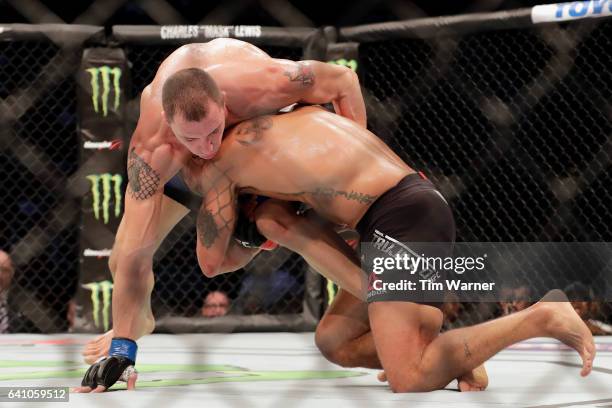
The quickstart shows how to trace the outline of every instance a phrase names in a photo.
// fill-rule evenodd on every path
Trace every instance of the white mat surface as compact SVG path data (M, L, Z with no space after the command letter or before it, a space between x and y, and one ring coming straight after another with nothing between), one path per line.
M32 406L37 407L93 407L108 408L117 406L148 407L291 407L320 408L401 406L411 407L612 407L612 337L597 338L598 352L593 372L587 379L579 376L580 359L576 353L565 350L559 343L543 338L519 344L499 354L486 364L491 384L487 391L479 393L460 393L455 391L457 383L451 383L446 390L419 394L393 394L386 385L376 382L376 371L361 369L344 369L327 362L314 347L313 334L270 333L244 334L155 335L139 340L138 367L140 374L137 392L117 391L100 394L71 394L69 403L0 403L4 407ZM47 335L0 335L0 386L78 386L86 366L80 360L81 346L92 336L76 335Z

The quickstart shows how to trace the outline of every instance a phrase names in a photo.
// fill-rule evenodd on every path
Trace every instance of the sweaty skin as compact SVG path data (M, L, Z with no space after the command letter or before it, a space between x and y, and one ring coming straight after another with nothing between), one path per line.
M218 156L213 160L189 167L185 173L187 184L193 189L202 193L204 201L197 220L198 237L197 254L205 276L214 276L219 273L235 224L236 198L239 193L253 193L283 200L304 202L310 206L322 217L335 223L354 228L371 204L382 194L393 187L405 176L415 172L371 132L350 121L316 107L306 107L287 114L261 117L245 122L227 131ZM363 299L363 288L355 288L350 280L339 280L339 284Z
M236 222L236 196L243 192L259 194L283 200L295 200L309 204L316 212L334 222L354 228L371 204L413 170L405 164L373 134L351 122L315 107L307 107L288 114L253 119L229 130L217 157L197 168L190 168L190 184L203 192L204 201L198 216L197 253L200 266L206 275L213 276L219 271ZM454 379L472 372L473 379L462 378L469 384L487 381L475 379L483 363L500 351L514 343L536 337L549 337L557 339L577 351L583 361L581 375L586 377L591 371L596 351L591 333L561 291L553 290L533 306L517 313L484 323L439 334L443 316L439 309L410 302L373 302L366 305L373 345L393 392L420 392L441 389ZM363 298L346 275L335 281L345 290L357 290L357 300ZM323 266L330 266L327 257L320 254ZM310 144L299 136L310 135ZM298 253L308 253L307 247L302 247ZM326 268L314 265L320 273ZM338 256L328 250L329 258ZM313 235L312 242L322 241ZM353 275L361 272L351 269ZM336 331L336 338L343 333Z
M143 90L140 103L140 117L130 143L127 166L129 179L125 200L125 211L117 233L109 265L114 279L113 302L113 332L106 335L136 339L152 331L155 324L150 305L150 297L154 282L152 267L153 254L170 230L188 213L187 209L162 194L164 184L192 161L192 155L199 151L200 157L211 158L217 153L224 128L255 116L274 112L293 103L333 103L336 112L364 126L366 122L365 107L356 74L347 68L315 61L297 62L270 58L265 52L250 44L235 39L217 39L203 44L190 44L179 48L162 63L152 83ZM187 123L191 137L195 131L199 137L191 141L179 137L173 133L162 111L161 93L165 79L180 69L201 68L210 74L223 94L224 105L220 107L211 103L210 112L202 122ZM231 245L230 252L241 253L242 249ZM76 391L89 392L89 387L82 387ZM105 391L100 385L95 391ZM182 120L180 112L175 119Z

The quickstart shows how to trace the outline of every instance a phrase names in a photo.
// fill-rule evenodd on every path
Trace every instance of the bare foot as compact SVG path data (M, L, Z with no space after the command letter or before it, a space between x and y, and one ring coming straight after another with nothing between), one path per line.
M488 376L484 365L481 365L470 372L461 376L457 378L459 390L462 392L477 391L484 391L488 385ZM386 372L382 371L377 375L377 379L382 382L387 382Z
M546 330L550 336L557 339L578 352L582 358L583 364L581 372L581 376L586 376L591 372L596 352L593 336L587 326L575 311L565 294L559 290L551 290L533 307L542 309L546 318Z
M457 378L458 383L458 387L461 392L479 391L483 391L487 388L488 384L488 376L484 364L478 367L477 367L470 372L461 376Z
M82 353L84 360L88 364L92 364L101 357L108 356L111 341L114 334L112 329L107 332L101 335L90 341L86 344L84 349Z

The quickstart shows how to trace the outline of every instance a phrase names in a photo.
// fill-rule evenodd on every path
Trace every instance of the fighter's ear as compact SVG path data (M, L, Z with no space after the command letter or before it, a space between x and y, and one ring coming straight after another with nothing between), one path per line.
M169 124L170 122L167 117L164 110L162 109L161 113L162 119L168 123Z

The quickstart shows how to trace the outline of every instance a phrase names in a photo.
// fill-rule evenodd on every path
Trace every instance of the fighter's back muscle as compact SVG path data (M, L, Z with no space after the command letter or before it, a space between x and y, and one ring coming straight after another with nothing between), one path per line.
M334 221L349 224L359 218L376 197L395 185L402 177L412 171L409 167L375 136L348 120L314 107L309 107L284 115L262 117L240 124L227 133L215 167L232 179L233 184L243 191L257 193L283 199L308 202L323 215Z
M246 178L263 176L264 171L276 172L277 179L280 173L285 179L291 178L304 182L329 184L338 181L345 181L357 175L362 175L367 168L374 167L381 172L392 171L397 168L407 168L406 164L398 157L378 138L349 120L315 107L305 107L289 114L259 117L238 125L226 134L227 142L247 146L239 160L246 162L259 163L240 177L246 182ZM259 175L258 169L263 171Z

